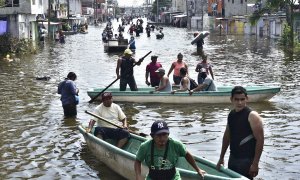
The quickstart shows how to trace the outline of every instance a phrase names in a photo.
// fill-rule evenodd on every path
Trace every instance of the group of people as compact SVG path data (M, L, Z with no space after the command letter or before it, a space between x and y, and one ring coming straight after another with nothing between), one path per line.
M177 56L177 60L173 62L167 74L161 64L157 60L159 56L151 56L151 62L146 66L146 70L145 77L146 78L145 83L150 86L154 87L156 92L169 92L171 93L189 91L190 95L191 94L196 91L217 91L217 88L214 82L214 76L211 64L207 60L207 55L202 55L202 61L197 64L195 71L198 72L198 84L191 78L189 76L187 63L183 60L183 56L180 52ZM132 56L133 52L129 49L126 49L123 56L118 60L116 71L117 77L120 78L120 91L126 91L127 83L132 91L137 91L138 89L135 80L133 70L134 65L139 65ZM169 77L174 70L173 77L174 84L172 85L170 81ZM177 90L172 90L172 86L180 88ZM150 81L148 80L150 76Z
M247 90L240 86L237 86L232 89L230 99L234 108L230 112L228 116L226 128L223 137L221 152L216 168L220 170L221 166L224 166L224 155L230 145L230 154L228 164L228 168L237 172L250 179L258 175L259 167L259 161L262 153L264 142L264 136L262 119L257 112L253 111L247 105L248 99ZM147 179L163 179L167 180L180 179L180 175L176 167L179 157L184 157L187 161L195 170L202 179L207 172L197 166L193 157L182 142L173 139L169 137L170 133L170 129L165 121L160 120L154 122L151 127L151 138L141 144L137 152L134 165L136 180L142 180L141 165L144 161L149 168ZM96 118L91 119L85 133L92 133L99 138L104 140L109 139L113 139L117 141L116 147L123 148L130 138L126 116L119 105L113 103L113 98L111 92L106 92L102 94L102 103L95 108L93 113L114 123L122 123L122 128L115 128ZM61 85L59 85L59 93L60 91ZM95 123L97 124L93 131Z
M232 89L230 99L234 107L228 115L226 128L223 137L221 152L216 168L219 169L224 165L224 155L230 145L230 154L228 164L228 168L237 172L250 179L258 175L259 168L259 161L263 150L264 140L264 135L262 119L257 112L253 111L247 106L248 98L246 89L240 86L237 86ZM180 179L180 175L178 171L175 167L179 157L184 157L188 162L203 179L206 172L197 166L193 157L182 143L169 137L170 133L169 127L165 121L155 121L151 127L151 139L148 140L141 144L136 155L134 166L136 178L138 180L142 180L141 169L141 165L144 160L149 169L148 178L153 179ZM89 123L85 133L92 133L97 137L104 140L109 139L115 139L117 142L117 147L122 148L126 145L130 137L128 130L127 118L121 107L113 102L113 98L111 92L106 92L102 94L102 103L95 108L94 113L95 114L109 120L114 123L122 122L122 128L115 128L106 124L99 119L92 118ZM76 116L77 112L76 107L78 95L79 91L74 82L77 77L74 72L70 72L65 80L58 85L58 94L60 94L65 117L69 117ZM160 65L156 64L158 68L157 72L164 74L164 70ZM127 53L125 57L131 59L132 63L141 64L130 57ZM134 79L130 80L131 87L137 88L133 85ZM92 129L97 121L97 124L94 130ZM151 82L153 86L158 82ZM124 89L124 78L122 82ZM149 85L149 80L145 82Z

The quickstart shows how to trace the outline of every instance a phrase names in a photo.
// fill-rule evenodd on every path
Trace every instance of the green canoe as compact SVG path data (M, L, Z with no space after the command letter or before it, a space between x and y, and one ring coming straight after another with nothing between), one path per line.
M87 144L89 148L98 159L105 164L114 171L122 176L127 179L135 179L134 163L137 152L141 143L148 139L132 134L131 133L131 137L125 147L121 149L116 147L114 142L110 140L105 141L100 139L96 137L91 133L87 134L84 127L78 126L79 131L84 137ZM200 157L194 156L198 166L207 172L204 178L206 180L246 180L247 178L231 170L221 167L220 172L216 168L216 164L210 161ZM183 180L199 180L200 177L188 163L184 158L180 158L176 166L180 173ZM148 168L143 163L142 168L142 175L145 177L148 172Z

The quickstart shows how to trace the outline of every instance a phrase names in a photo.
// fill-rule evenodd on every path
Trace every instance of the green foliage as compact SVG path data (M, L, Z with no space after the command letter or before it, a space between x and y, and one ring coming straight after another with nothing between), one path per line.
M23 39L19 39L14 37L8 33L4 33L6 34L0 35L0 55L6 55L7 53L11 53L15 54L16 53L18 54L31 53L35 51L32 46L32 42L31 40Z
M0 0L0 8L4 6L5 4L5 0Z
M291 36L290 38L291 31L291 27L286 24L284 24L284 28L283 33L280 40L280 44L284 46L291 45L292 43Z

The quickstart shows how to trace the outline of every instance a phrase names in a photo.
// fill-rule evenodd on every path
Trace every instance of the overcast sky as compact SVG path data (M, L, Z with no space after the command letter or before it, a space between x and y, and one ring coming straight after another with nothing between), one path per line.
M125 6L138 6L142 5L145 1L146 0L118 0L118 3L120 7Z

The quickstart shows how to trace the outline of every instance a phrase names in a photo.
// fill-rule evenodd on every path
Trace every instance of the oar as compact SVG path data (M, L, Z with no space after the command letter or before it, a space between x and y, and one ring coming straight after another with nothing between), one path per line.
M119 128L123 128L123 127L116 124L112 122L111 122L108 120L102 117L90 112L86 110L85 113L86 113L99 119L109 124ZM129 132L136 135L144 137L147 137L148 135L144 133L137 133L133 131L128 129Z
M89 103L91 103L96 99L104 92L117 81L121 78L118 78L116 79L105 88L90 100ZM153 52L151 51L146 54L146 55L139 59L139 61L132 66L134 67L137 63L141 63L144 59L145 58L151 53ZM126 71L125 73L126 75L128 71Z

